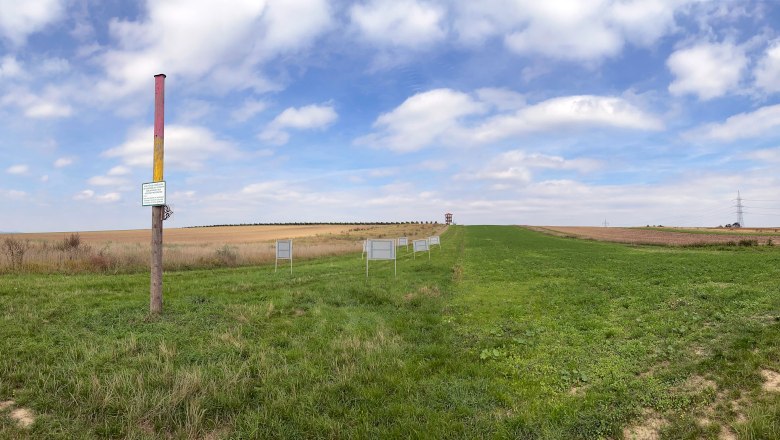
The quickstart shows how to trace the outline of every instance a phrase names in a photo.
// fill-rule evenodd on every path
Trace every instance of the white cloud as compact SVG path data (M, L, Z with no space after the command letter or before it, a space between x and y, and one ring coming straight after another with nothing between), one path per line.
M92 198L95 194L96 193L92 190L86 189L88 190L84 190L73 196L74 201L75 200L87 200Z
M29 170L29 166L24 164L16 164L18 165L13 165L7 168L6 171L7 173L17 175L21 175L26 174Z
M194 170L201 168L205 162L215 159L224 159L238 156L235 145L229 141L219 139L208 129L196 126L169 125L165 128L164 151L164 165L168 168ZM105 157L113 157L120 158L126 166L151 168L153 160L152 154L153 150L152 138L153 126L131 131L127 140L123 144L105 151L101 155Z
M224 90L245 89L252 88L259 91L266 91L275 87L258 72L258 66L281 53L293 52L306 47L331 24L331 12L328 0L240 0L231 2L229 7L218 7L210 0L146 1L146 13L139 21L111 20L109 30L118 47L101 54L101 61L108 78L99 84L98 90L109 98L121 97L148 88L153 74L164 72L179 82L204 81L208 87Z
M260 138L269 142L280 145L286 143L289 139L289 135L286 130L289 129L306 130L311 129L324 129L330 125L338 119L338 115L333 107L329 105L310 105L298 108L291 107L286 109L270 122L264 131L260 134Z
M47 175L42 175L40 179L41 182L45 183L49 181L49 176Z
M508 110L515 110L524 107L526 104L526 100L523 95L508 89L500 88L483 88L475 90L476 97L481 101L492 106L501 111Z
M119 186L128 184L128 180L124 178L115 176L107 176L97 175L99 176L94 176L87 180L90 185L101 186Z
M0 188L0 196L10 199L15 200L23 200L27 198L28 194L27 192L18 190L4 190Z
M48 25L63 17L65 0L0 0L0 34L8 39L15 45L22 45L28 36L43 29Z
M443 22L447 12L437 5L416 0L373 0L366 4L355 4L350 9L350 19L365 39L378 44L414 49L426 47L445 38L446 32Z
M437 89L417 94L407 99L395 109L379 116L372 126L378 131L356 140L356 144L387 148L399 152L406 152L415 151L438 142L442 142L459 130L460 120L465 117L486 112L486 106L478 102L467 94L449 89Z
M54 167L58 168L62 168L71 165L74 161L74 159L69 157L63 157L55 160L54 165Z
M676 11L695 0L668 1L664 0L563 0L549 1L527 0L483 0L470 2L459 2L454 9L454 29L460 41L469 44L480 44L490 38L503 38L505 44L510 50L520 54L538 54L554 58L574 60L595 60L616 55L629 43L642 47L650 46L674 29Z
M496 105L495 92L487 93L483 90L477 92L477 97L449 89L437 89L412 96L393 111L380 115L374 124L375 132L357 139L356 144L389 149L400 152L415 151L431 145L469 145L482 144L528 133L587 127L606 127L642 130L658 130L663 128L663 123L655 117L644 112L622 98L586 95L555 98L519 108L521 100L515 95L510 104ZM490 108L501 109L513 109L514 111L493 113L481 118ZM505 90L501 95L510 97ZM480 99L488 99L483 103Z
M773 93L780 92L780 39L774 41L767 49L763 57L759 60L754 72L755 78L755 83L757 87L769 93Z
M130 174L131 170L128 167L120 165L118 166L112 167L107 173L108 176L122 176Z
M746 154L745 158L762 162L780 163L780 147L776 147L774 148L769 148L765 149L755 150Z
M94 192L91 188L80 192L73 196L73 200L93 200L99 203L112 203L121 200L121 195L116 192L111 192L99 195Z
M776 132L780 127L780 104L762 107L755 111L737 114L728 118L722 123L714 123L692 130L687 133L687 137L708 139L722 141L730 141L741 139L758 137L769 133Z
M97 202L104 203L111 203L119 201L121 199L121 195L119 193L115 192L112 192L101 195L98 195L94 197Z
M655 117L646 113L623 98L587 95L554 98L535 104L509 114L494 116L475 128L471 136L477 143L491 142L511 136L534 132L587 127L606 127L641 130L659 130L663 128L663 123Z
M30 118L38 119L67 117L73 114L73 108L68 104L62 102L62 98L59 91L50 87L45 89L41 95L34 94L22 89L14 90L8 93L0 99L0 105L14 105L23 109L24 115Z
M249 99L244 102L242 106L231 113L233 119L239 122L244 122L250 119L267 108L268 104L266 102L250 99Z
M10 55L5 55L0 61L0 79L5 79L19 77L24 73L22 68L20 64L16 59L16 58Z
M724 95L737 88L748 61L743 48L729 43L716 44L712 43L704 43L687 48L678 50L671 54L667 61L667 66L676 78L669 86L669 90L673 95L694 94L704 101Z
M536 153L529 154L521 150L512 150L500 154L489 162L480 171L463 173L456 176L456 179L509 181L522 184L531 183L534 169L570 170L585 173L592 172L604 166L601 162L591 159L584 158L572 159ZM501 189L510 188L505 186Z

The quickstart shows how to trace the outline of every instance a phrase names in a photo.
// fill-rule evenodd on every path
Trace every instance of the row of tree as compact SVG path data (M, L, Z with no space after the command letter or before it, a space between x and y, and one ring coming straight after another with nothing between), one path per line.
M190 226L186 228L223 227L246 226L303 226L326 225L392 225L415 224L438 224L438 221L400 221L398 222L284 222L260 223L221 224L196 226Z

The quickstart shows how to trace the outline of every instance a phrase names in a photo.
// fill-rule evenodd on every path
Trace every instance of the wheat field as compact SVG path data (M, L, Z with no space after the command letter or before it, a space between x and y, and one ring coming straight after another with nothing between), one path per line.
M304 259L335 255L361 251L361 241L370 238L393 238L406 236L411 239L422 238L441 233L445 227L439 224L389 224L385 225L297 225L229 226L189 228L172 228L164 230L164 269L169 270L216 267L228 267L264 264L274 261L275 239L294 239L294 259ZM121 273L145 270L149 268L151 230L121 230L114 231L55 232L49 233L9 234L0 235L3 256L0 260L0 272L88 272L92 271ZM15 244L22 257L12 251L9 243Z

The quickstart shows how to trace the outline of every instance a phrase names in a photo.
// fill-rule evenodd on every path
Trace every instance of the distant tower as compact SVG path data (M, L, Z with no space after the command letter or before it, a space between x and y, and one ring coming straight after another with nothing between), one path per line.
M743 208L742 201L739 190L738 193L736 209L737 207L737 223L738 223L740 227L745 227L743 216Z
M448 225L452 224L453 213L445 213L445 224Z

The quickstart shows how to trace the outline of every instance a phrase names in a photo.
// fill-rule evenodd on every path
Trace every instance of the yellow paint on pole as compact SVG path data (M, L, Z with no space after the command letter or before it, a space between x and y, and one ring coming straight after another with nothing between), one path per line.
M164 180L163 172L164 158L164 142L163 138L159 137L155 137L154 140L153 170L153 181L157 182Z

